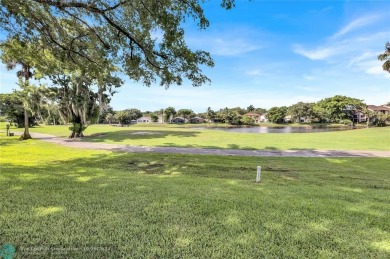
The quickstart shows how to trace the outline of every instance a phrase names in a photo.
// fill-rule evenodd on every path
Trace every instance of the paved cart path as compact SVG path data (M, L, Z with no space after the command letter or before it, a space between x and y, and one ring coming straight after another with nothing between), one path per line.
M92 149L97 150L107 150L129 152L143 152L166 153L189 154L225 155L248 156L274 157L278 156L283 157L390 157L390 151L372 151L350 150L251 150L229 149L213 149L191 148L169 147L137 146L114 144L86 142L81 139L71 139L38 133L31 133L33 138L42 140L48 142L76 148Z

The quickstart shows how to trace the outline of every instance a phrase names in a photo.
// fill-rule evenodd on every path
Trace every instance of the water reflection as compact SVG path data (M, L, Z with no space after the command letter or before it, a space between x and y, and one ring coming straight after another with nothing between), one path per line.
M216 127L211 128L207 127L195 127L192 129L204 129L219 130L228 132L251 133L306 133L323 132L338 131L351 130L351 127L337 127L315 126L298 127L284 126L276 127L258 126L253 127L234 127L230 128Z

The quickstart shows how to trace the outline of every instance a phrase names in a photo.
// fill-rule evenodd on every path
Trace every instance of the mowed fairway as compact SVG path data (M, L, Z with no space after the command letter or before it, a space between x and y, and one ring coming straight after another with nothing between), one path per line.
M388 258L390 254L390 178L388 158L279 158L230 157L195 155L139 154L116 153L104 151L79 150L42 142L38 140L18 141L16 137L1 137L0 207L0 243L9 243L14 245L20 258L45 258L58 256L53 250L42 250L34 255L28 254L31 249L43 247L65 248L67 258L242 258ZM258 184L254 182L257 164L263 166L262 182ZM145 141L152 145L152 139L145 138L133 141ZM278 143L277 148L283 148L282 142ZM187 139L176 135L174 139ZM251 143L244 143L243 148Z
M143 125L139 124L128 127L115 127L108 125L93 125L88 127L85 132L88 137L83 141L123 144L141 146L183 147L245 149L291 150L298 149L327 150L390 150L390 127L380 128L374 128L332 132L310 133L266 134L246 133L236 133L205 129L206 130L200 130L172 125ZM41 126L43 127L32 128L30 132L37 132L55 135L64 137L69 135L69 126Z

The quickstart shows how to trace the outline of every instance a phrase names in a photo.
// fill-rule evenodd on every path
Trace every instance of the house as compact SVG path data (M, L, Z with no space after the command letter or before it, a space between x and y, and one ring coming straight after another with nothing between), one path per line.
M383 105L379 106L373 105L367 105L367 107L368 111L377 113L390 114L390 107ZM356 122L367 122L368 118L369 119L366 114L361 111L356 111L353 116L353 121Z
M248 113L243 116L245 116L249 117L253 119L254 123L260 123L261 119L260 121L260 114L254 113Z
M188 121L182 117L174 117L171 121L171 123L185 123Z
M295 118L291 115L287 115L286 117L285 115L284 121L286 122L290 122L305 123L310 123L310 118L304 117Z
M135 121L138 123L151 123L152 121L150 117L142 117L138 119Z
M384 114L390 114L390 108L386 106L381 105L383 106L368 105L368 107L367 105L368 110L375 112L380 112Z
M191 124L192 123L204 123L204 119L200 117L197 116L190 119Z
M293 115L286 115L283 120L285 121L283 122L292 122L293 121L292 116Z
M366 114L362 113L364 112L358 111L354 113L353 116L353 122L359 122L357 123L365 122L367 121L367 117Z
M268 122L267 116L266 112L265 114L261 114L260 117L260 122Z

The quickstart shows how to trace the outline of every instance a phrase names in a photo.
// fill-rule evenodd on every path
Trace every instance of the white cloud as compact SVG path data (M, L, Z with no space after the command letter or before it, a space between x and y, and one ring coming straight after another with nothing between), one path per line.
M369 74L383 74L386 72L379 66L372 66L368 68L368 70L367 68L365 72Z
M354 20L343 27L332 36L331 38L337 38L350 32L365 26L373 23L377 21L382 17L378 15L370 15L368 16L361 17L359 18Z
M244 38L216 37L202 37L204 38L193 39L189 39L190 44L194 46L199 49L204 49L207 45L207 51L213 55L220 56L237 56L257 50L263 48L259 44L255 44Z
M384 71L381 65L382 64L378 64L372 65L368 64L367 69L366 67L365 73L378 76L382 76L386 78L390 78L390 74L386 71Z
M362 54L352 58L349 60L348 65L349 66L355 65L361 63L363 61L371 60L375 60L379 53L377 53L369 51L370 52L363 52Z
M381 52L381 47L377 42L384 42L388 41L388 32L377 32L375 33L367 33L362 35L358 35L341 40L329 40L318 46L311 48L304 47L298 44L293 45L293 51L312 60L325 60L329 62L341 64L342 63L346 66L354 66L358 63L365 60L376 60L376 56Z
M315 49L311 50L305 49L301 46L299 45L295 45L294 48L294 52L301 55L313 60L321 60L338 54L343 51L343 48L341 47L332 46L328 47L319 47Z
M241 38L235 39L226 39L218 38L216 39L212 39L210 40L211 46L210 52L215 55L224 56L237 56L246 53L254 51L259 49L262 47L259 45L257 45L247 41L247 40Z
M378 51L378 42L384 42L388 41L388 31L370 31L362 28L364 27L377 22L385 16L378 14L370 14L368 15L362 16L350 22L346 25L340 28L338 31L328 38L324 38L324 43L315 47L304 47L298 44L293 45L293 51L312 60L327 60L336 59L341 57L344 62L348 56L348 66L351 66L360 61L373 56L373 51ZM347 38L340 36L344 36L356 30L359 33ZM351 58L351 56L355 56L357 58Z
M189 36L186 40L190 47L198 49L205 49L213 55L220 56L237 56L251 52L262 48L263 46L258 42L263 42L260 31L245 27L233 26L228 25L222 26L220 25L221 28L215 28L214 30L199 34ZM225 29L229 27L229 30Z

